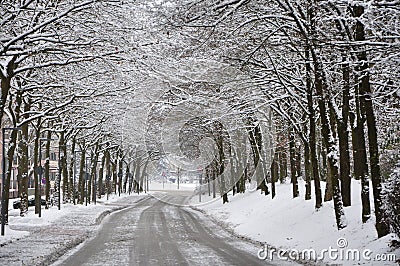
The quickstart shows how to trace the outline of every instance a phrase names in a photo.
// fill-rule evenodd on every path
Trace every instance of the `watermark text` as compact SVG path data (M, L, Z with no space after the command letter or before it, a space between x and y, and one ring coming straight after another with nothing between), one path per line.
M325 260L338 261L394 261L398 260L396 254L375 254L372 250L368 249L354 249L348 248L348 241L344 238L339 238L337 241L337 247L328 246L330 247L318 251L312 248L300 250L296 249L279 249L265 245L258 251L257 255L260 260L297 260L304 260L321 261Z

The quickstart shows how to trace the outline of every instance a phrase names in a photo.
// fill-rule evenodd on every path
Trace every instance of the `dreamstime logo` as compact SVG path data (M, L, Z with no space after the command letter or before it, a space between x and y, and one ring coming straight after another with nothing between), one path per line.
M338 248L330 246L326 249L322 249L319 253L314 249L306 249L302 250L292 249L277 249L266 245L258 251L257 255L260 260L272 260L276 259L283 260L303 260L320 261L328 259L332 261L359 261L363 260L368 261L396 261L396 254L377 254L373 255L373 251L369 249L365 249L361 250L357 249L349 249L347 239L343 238L338 238L336 244Z
M205 65L193 67L199 69L209 69L201 73L200 78L196 71L192 69L185 74L189 76L186 81L170 82L154 102L147 118L146 139L146 148L150 158L149 175L164 178L170 174L177 174L190 176L205 187L210 182L217 182L216 189L221 195L229 191L239 180L247 178L257 185L268 176L274 150L274 137L275 129L270 111L261 92L256 93L256 89L250 85L250 79L232 68L224 65L219 64L212 66Z

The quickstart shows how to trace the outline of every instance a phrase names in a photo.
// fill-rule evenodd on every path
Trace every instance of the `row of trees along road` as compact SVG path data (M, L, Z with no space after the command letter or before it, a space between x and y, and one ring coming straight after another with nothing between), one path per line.
M314 182L315 209L321 208L324 201L333 200L338 230L346 227L345 207L351 205L351 178L361 180L361 193L362 203L361 218L364 223L371 218L370 188L372 187L377 232L380 237L388 234L393 216L388 217L383 201L382 186L384 179L380 158L379 146L385 150L390 142L391 149L398 150L398 133L386 134L399 126L398 92L399 82L399 53L398 24L399 10L398 3L389 1L302 1L278 0L268 2L239 0L235 1L186 1L170 19L172 27L178 27L191 41L191 49L182 49L186 54L211 57L234 65L246 72L255 80L264 93L264 97L270 101L277 127L277 147L272 165L272 184L279 179L283 180L286 174L286 154L289 149L290 174L293 185L293 197L299 196L296 179L301 175L306 176L306 200L311 199L311 182ZM320 184L321 179L327 182L324 199ZM300 168L300 160L304 161L304 173Z
M34 179L35 193L35 213L40 213L40 196L44 192L48 204L50 200L50 179L49 166L50 152L59 149L59 178L56 178L55 197L59 190L63 190L61 202L84 203L86 194L88 203L105 194L127 191L139 191L143 189L138 184L143 175L142 171L144 154L132 142L130 146L123 144L118 117L126 112L134 89L128 81L137 80L137 75L133 71L138 67L133 63L127 65L129 51L124 51L121 47L128 47L128 37L113 38L113 30L122 31L123 27L117 28L114 23L120 22L127 12L118 1L0 1L0 68L1 88L0 119L1 127L14 128L14 130L6 130L7 149L4 155L6 167L4 191L9 191L13 162L16 156L18 163L18 192L21 199L20 215L25 216L28 211L28 190L29 180ZM40 191L41 171L45 180L42 191ZM9 206L9 194L5 193L5 206ZM5 208L5 223L8 223L8 208ZM124 172L122 162L128 165ZM128 168L134 164L134 172ZM43 148L43 155L39 153Z

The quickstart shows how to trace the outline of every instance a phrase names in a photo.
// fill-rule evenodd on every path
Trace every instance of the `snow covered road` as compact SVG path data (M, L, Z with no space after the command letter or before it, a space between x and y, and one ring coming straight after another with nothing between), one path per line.
M250 244L232 236L213 223L201 213L195 211L184 205L191 193L185 192L154 193L154 197L148 198L127 208L116 212L104 220L95 237L63 256L55 265L267 265L266 261L260 261L257 257L258 247Z

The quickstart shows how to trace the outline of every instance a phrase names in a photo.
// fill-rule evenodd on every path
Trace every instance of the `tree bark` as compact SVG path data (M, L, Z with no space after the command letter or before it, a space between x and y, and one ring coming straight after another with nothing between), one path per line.
M311 198L311 175L312 169L311 171L310 154L309 143L307 142L305 142L304 149L304 161L305 175L306 183L305 200L310 200Z
M370 201L369 194L369 180L366 149L365 137L364 133L363 122L360 123L360 118L357 118L356 126L352 128L352 138L354 170L354 176L356 180L361 180L361 190L362 212L362 222L364 223L370 219L371 215ZM354 124L354 121L351 122Z
M121 193L123 188L122 186L123 170L123 165L122 150L120 153L118 165L118 191L119 197Z
M221 179L220 186L220 193L222 198L223 204L230 202L228 200L228 191L226 190L225 177L224 173L222 172L220 175L220 181Z
M104 187L103 182L104 170L106 159L106 152L105 150L102 157L101 166L99 170L98 184L97 191L97 198L98 196L99 200L104 193Z
M84 170L85 170L85 166L86 152L84 148L83 150L84 145L84 143L81 147L81 152L79 172L78 189L78 202L79 204L83 204L84 203L85 187L85 182L86 174Z
M35 197L35 214L39 213L40 204L40 200L39 181L39 177L37 169L38 169L39 151L39 142L41 126L41 118L39 118L37 122L34 144L34 153L33 158L34 162L34 177Z
M21 126L21 140L19 143L20 150L19 155L19 168L18 172L20 183L19 187L21 200L20 211L20 216L25 217L28 212L28 198L29 176L29 160L28 162L29 156L28 146L29 136L29 126L27 122ZM24 107L24 111L25 113L29 112L30 108L30 104L26 103Z
M287 177L287 156L285 148L281 147L279 147L279 179L281 184L285 183L285 181Z
M377 136L376 121L371 94L372 93L369 75L369 66L366 49L365 45L360 45L357 53L358 65L356 69L361 76L361 80L359 86L361 105L366 116L368 132L369 155L371 170L371 177L373 190L375 211L376 222L375 226L379 237L382 237L390 233L390 228L388 220L382 200L382 179L380 170L379 159L378 141ZM357 17L355 31L355 42L365 42L365 30L363 24L359 18L364 14L364 7L360 5L353 6L353 14L356 19Z
M212 186L213 198L216 198L216 173L215 169L213 169L211 170L211 174Z
M316 130L315 111L313 101L313 88L311 84L311 73L312 71L310 61L310 54L309 49L310 51L309 43L306 46L306 61L307 59L306 68L306 75L307 97L307 106L309 117L309 141L310 157L310 161L312 172L312 176L314 180L315 196L316 199L315 204L315 208L318 209L322 207L322 192L320 183L320 179L318 161L317 159Z
M65 203L69 202L71 198L71 193L70 186L68 178L67 161L67 147L65 139L65 132L61 130L60 135L60 140L59 142L61 154L59 154L60 165L61 169L61 176L60 180L64 181L63 182L62 186L63 196L62 202Z
M45 181L46 182L45 187L45 194L46 204L46 208L47 210L50 204L50 151L51 137L52 133L50 129L51 128L51 124L49 122L49 130L48 128L46 139L47 137L45 148L45 163L44 167Z
M333 130L330 125L328 117L329 113L326 109L326 93L328 92L326 82L326 77L317 48L317 35L315 29L315 16L314 14L316 5L316 1L314 0L313 5L310 9L311 27L311 39L310 52L314 67L315 90L318 97L318 104L321 120L321 130L324 143L328 151L328 155L327 157L330 170L330 177L333 186L334 202L335 215L337 227L339 230L345 228L347 224L343 208L343 204L339 184L337 151L333 136Z
M253 127L251 121L249 121L249 126L248 133L253 155L254 169L257 169L259 166L261 170L263 170L262 159L262 151L261 153L262 145L262 141L261 130L259 126L259 125ZM266 184L265 176L263 173L263 171L259 172L260 171L255 170L255 174L256 174L255 178L258 185L257 189L260 189L263 193L264 191L265 195L269 194L267 185Z
M117 152L116 155L114 162L112 164L112 175L113 179L112 186L112 192L113 190L115 195L117 191L117 186L118 176L117 171L119 152Z
M14 155L16 146L17 136L18 134L16 130L12 130L11 132L11 136L9 139L9 145L7 153L7 159L6 164L7 162L6 169L6 176L4 186L5 195L5 200L4 200L6 208L5 209L5 214L4 216L5 220L5 224L8 224L8 215L9 197L9 193L11 177L11 173L14 159Z
M125 174L125 178L123 187L124 193L127 193L127 191L130 192L129 189L128 184L130 176L130 170L129 163L127 163L126 166Z
M296 176L297 178L302 177L301 164L301 148L299 145L297 148L295 144L295 160L296 172Z
M3 127L3 117L5 113L6 104L8 95L11 88L11 81L14 75L14 71L17 66L16 67L15 61L19 58L16 54L9 62L6 67L6 76L3 76L2 72L0 70L0 83L1 89L0 110L0 125L2 129Z
M351 206L351 182L350 165L349 142L348 122L349 114L349 110L350 88L349 79L350 71L348 63L346 63L347 59L345 56L342 61L344 62L342 68L344 87L343 85L342 108L342 119L337 119L338 127L339 146L340 158L340 170L341 186L341 190L343 201L343 206Z
M337 153L336 147L330 127L328 116L328 113L326 109L325 95L326 87L326 79L324 75L322 67L320 64L319 59L315 52L316 51L312 51L315 72L315 83L317 95L319 96L318 100L318 104L320 112L321 117L322 135L324 142L325 146L327 147L328 153L327 155L330 172L330 176L329 177L332 183L334 204L336 221L337 227L339 230L344 228L348 225L345 217L339 184Z
M137 157L135 161L135 167L134 186L134 191L139 194L140 192L140 169L141 159L138 157ZM138 153L136 154L138 155Z
M74 206L76 203L76 186L75 181L76 183L75 176L76 176L75 167L74 167L76 163L76 157L75 153L76 141L75 137L72 138L71 151L71 158L69 168L69 176L70 182L69 182L71 194L71 198L73 202Z
M106 181L106 188L107 200L108 200L110 192L111 187L110 189L111 172L111 164L110 151L108 150L106 150L105 155L106 159L105 161L106 175L105 179L106 177L105 183Z
M28 174L29 168L28 153L29 127L27 123L26 123L21 126L21 130L19 133L20 139L18 145L18 150L17 154L18 158L18 176L17 178L19 186L18 185L20 200L20 216L26 216L28 211L28 188L29 182ZM22 113L23 97L23 90L17 91L16 102L15 114L16 120L20 122L20 117ZM24 105L24 113L30 111L30 104L28 100ZM26 115L22 118L28 118L28 115Z
M140 192L141 191L142 193L144 186L145 175L148 173L146 173L150 158L147 158L145 162L142 170L141 173L140 184L141 188Z
M236 194L236 190L237 182L239 180L234 179L238 177L237 172L235 165L235 153L236 153L234 149L232 147L232 152L230 155L229 161L230 167L230 175L231 177L230 182L231 180L230 184L232 188L232 192L233 196Z
M279 181L279 169L278 158L279 156L277 151L275 151L271 167L271 185L272 197L273 199L276 195L276 188L275 184L278 179Z
M298 182L296 174L296 170L295 151L295 141L293 129L290 129L289 138L289 148L290 162L291 176L292 190L292 194L293 198L295 198L299 196L298 186Z
M334 195L333 187L333 183L331 177L331 169L327 163L326 170L326 178L325 176L326 184L324 198L324 200L325 202L330 201L333 199L333 193ZM325 152L325 147L322 147L323 154L323 158L326 158L327 154L326 150Z
M96 141L95 147L90 156L90 170L89 179L87 183L87 200L89 205L93 199L94 203L96 199L96 193L95 184L97 184L95 179L96 179L97 164L98 154L99 145Z

